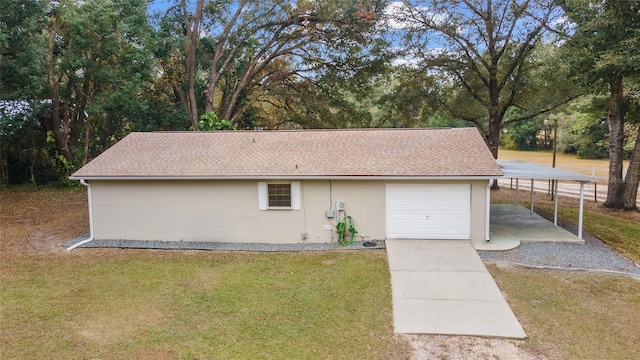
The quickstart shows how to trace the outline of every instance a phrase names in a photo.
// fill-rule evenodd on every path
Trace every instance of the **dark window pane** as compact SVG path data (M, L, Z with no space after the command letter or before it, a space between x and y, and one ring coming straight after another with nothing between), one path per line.
M268 191L269 207L291 207L291 189L290 184L268 184Z

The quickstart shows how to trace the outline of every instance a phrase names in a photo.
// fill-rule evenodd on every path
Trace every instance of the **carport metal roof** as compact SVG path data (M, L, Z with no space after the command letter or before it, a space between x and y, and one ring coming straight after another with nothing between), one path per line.
M501 169L505 178L548 180L562 180L575 181L584 183L588 183L599 179L599 178L578 173L572 172L557 168L530 163L522 161L512 160L496 160Z
M518 179L531 179L530 211L533 212L534 205L533 188L533 180L554 180L554 226L557 226L558 192L558 181L575 181L580 183L579 211L578 228L578 238L582 241L584 190L584 184L594 181L600 178L572 172L557 168L530 163L522 161L506 160L497 160L498 164L503 172L503 178L509 178L516 179L516 203L518 198Z

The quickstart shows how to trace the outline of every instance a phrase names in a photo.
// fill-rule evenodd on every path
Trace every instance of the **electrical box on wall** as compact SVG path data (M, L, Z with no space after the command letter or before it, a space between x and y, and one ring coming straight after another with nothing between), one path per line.
M335 210L331 209L327 210L326 211L326 217L329 218L334 218L335 216Z
M337 201L336 204L336 210L341 211L345 210L345 202L343 201Z

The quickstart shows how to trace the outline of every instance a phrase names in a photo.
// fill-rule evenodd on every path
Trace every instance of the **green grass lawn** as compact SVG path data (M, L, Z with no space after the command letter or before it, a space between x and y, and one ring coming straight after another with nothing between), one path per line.
M228 253L136 251L123 256L55 256L26 258L2 267L0 341L3 359L51 358L60 359L98 358L121 359L142 358L237 359L317 359L402 358L406 351L393 335L390 278L384 251L301 253Z
M56 189L10 191L0 195L0 359L11 359L399 359L407 359L412 353L407 343L393 334L390 276L385 252L380 250L300 253L263 253L78 249L68 254L56 244L87 230L85 194ZM500 265L488 265L490 271L530 337L518 345L533 354L552 359L640 359L640 280L617 276L529 269ZM585 228L634 260L640 259L640 230L638 222L600 213L595 208L586 213ZM561 209L560 216L569 220L578 218L574 208Z
M619 359L640 359L640 332L637 325L640 321L640 279L609 275L577 272L539 270L500 265L489 265L489 269L529 337L521 346L528 351L552 359ZM633 221L637 216L591 206L584 214L584 229L598 237L614 249L634 261L640 264L640 223ZM576 204L559 207L559 218L578 223L578 210ZM513 198L513 190L502 189L497 193L492 193L492 201L506 202ZM547 196L536 194L537 207L549 212L553 211L552 203Z
M587 273L530 269L500 265L488 265L488 269L507 298L511 307L529 337L519 346L531 353L548 359L603 360L619 360L640 359L640 285L640 280L625 277Z

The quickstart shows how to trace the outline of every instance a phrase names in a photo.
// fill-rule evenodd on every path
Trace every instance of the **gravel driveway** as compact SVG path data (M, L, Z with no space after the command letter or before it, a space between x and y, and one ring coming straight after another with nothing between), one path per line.
M537 267L593 271L627 275L640 277L640 266L612 249L594 236L585 232L583 236L586 244L570 244L541 242L531 243L522 243L518 248L508 251L479 251L480 256L483 261L511 263L531 267ZM559 225L576 235L576 225L559 220Z

